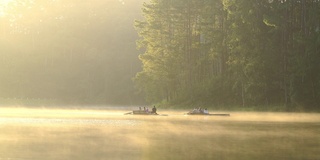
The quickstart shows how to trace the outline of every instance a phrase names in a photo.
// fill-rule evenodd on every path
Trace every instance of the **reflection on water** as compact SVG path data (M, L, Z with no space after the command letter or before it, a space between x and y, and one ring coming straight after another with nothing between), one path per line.
M64 125L62 124L77 125L97 125L126 126L134 126L139 124L140 122L137 120L122 120L102 119L78 119L80 118L75 119L71 119L53 118L11 118L13 117L7 118L1 118L0 116L0 125L2 125L7 124L5 125L12 124L22 124L20 125L27 124L37 124L41 125L44 124L48 125L53 124L59 124Z
M232 112L230 117L198 116L186 116L182 114L186 111L160 111L169 116L148 116L122 115L127 111L103 110L70 110L44 109L0 109L0 160L74 160L103 160L107 159L154 160L163 160L172 159L176 160L195 159L245 159L320 159L320 114L296 113L274 113Z

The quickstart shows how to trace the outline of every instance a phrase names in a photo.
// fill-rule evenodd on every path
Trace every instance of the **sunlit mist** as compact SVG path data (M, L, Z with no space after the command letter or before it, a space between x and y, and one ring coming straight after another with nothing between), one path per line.
M234 1L230 0L0 0L0 160L256 160L320 160L320 67L319 59L320 39L320 0L238 0Z
M320 148L319 131L320 114L294 113L289 114L285 113L247 112L231 112L231 117L197 116L191 116L183 115L184 111L168 111L164 110L158 111L168 116L154 116L124 115L128 110L124 109L119 110L105 109L51 109L47 108L37 109L15 108L1 108L0 113L0 159L40 159L47 160L62 159L131 159L135 160L164 159L269 159L320 159L318 152Z
M132 79L141 68L141 64L138 58L139 52L136 48L135 42L138 37L133 25L135 19L141 18L141 7L143 0L134 1L114 0L103 1L99 0L86 1L70 0L66 1L62 0L0 0L0 76L3 77L0 82L0 99L3 105L48 105L72 103L81 104L117 104L144 103L143 97L135 94Z
M7 5L11 2L15 0L1 0L0 3L0 17L2 17L6 15L6 11L5 11L7 7Z

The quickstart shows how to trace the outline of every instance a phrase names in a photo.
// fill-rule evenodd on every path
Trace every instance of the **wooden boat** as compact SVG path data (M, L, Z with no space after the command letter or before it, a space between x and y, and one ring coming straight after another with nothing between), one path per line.
M195 115L208 116L230 116L230 114L219 114L221 113L216 114L204 113L199 113L189 112L185 114L188 115Z
M158 113L146 112L148 111L142 110L134 110L131 112L126 113L123 115L160 115Z

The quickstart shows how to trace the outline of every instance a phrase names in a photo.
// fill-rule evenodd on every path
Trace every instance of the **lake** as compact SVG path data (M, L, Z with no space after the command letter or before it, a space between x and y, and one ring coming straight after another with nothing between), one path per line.
M0 160L104 160L108 159L117 160L164 160L225 159L229 160L268 159L309 160L320 159L320 113L280 113L258 112L210 112L213 113L231 113L230 117L220 116L189 116L182 114L187 111L162 110L158 107L158 112L168 116L152 116L122 115L129 110L93 109L52 109L0 108Z

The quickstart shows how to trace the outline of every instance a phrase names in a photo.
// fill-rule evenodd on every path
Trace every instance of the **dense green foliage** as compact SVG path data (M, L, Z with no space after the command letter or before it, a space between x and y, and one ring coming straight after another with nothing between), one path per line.
M200 104L225 106L229 105L246 106L258 105L268 106L272 105L297 106L308 108L317 107L320 99L320 65L318 61L320 57L320 0L186 0L151 0L151 3L144 3L143 10L144 21L136 21L135 26L141 38L138 41L138 47L145 49L144 53L139 57L143 64L143 70L136 75L135 82L138 88L145 94L148 101L154 103L165 101L171 104L180 104L195 105Z
M141 63L138 58L135 42L138 36L133 26L134 19L141 18L141 7L143 0L131 1L107 0L109 1L93 0L87 1L71 0L14 0L4 6L0 6L0 105L17 103L22 105L27 104L76 104L131 104L144 103L142 96L136 95L132 79L141 68Z

